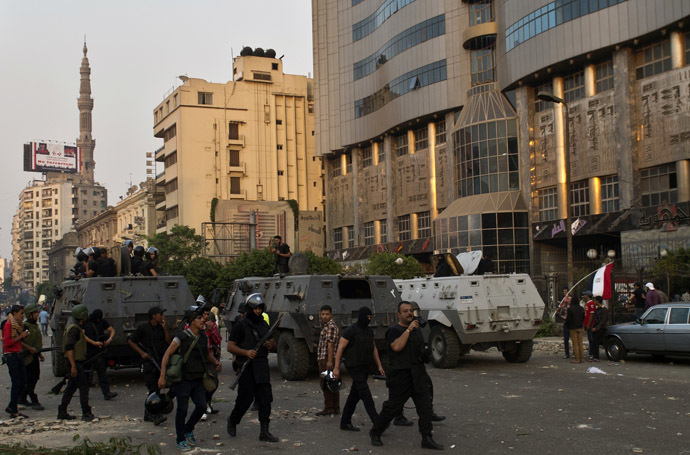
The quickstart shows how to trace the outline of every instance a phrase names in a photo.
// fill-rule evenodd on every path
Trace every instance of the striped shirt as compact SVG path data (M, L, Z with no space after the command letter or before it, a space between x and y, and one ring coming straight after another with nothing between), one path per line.
M328 360L328 342L334 342L333 354L333 358L335 361L335 355L338 349L339 335L339 330L337 324L331 319L323 328L320 334L317 355L317 360Z

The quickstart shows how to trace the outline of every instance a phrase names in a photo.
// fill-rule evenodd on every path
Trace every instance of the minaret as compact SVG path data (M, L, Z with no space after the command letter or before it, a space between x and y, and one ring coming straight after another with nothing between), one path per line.
M94 101L91 97L90 74L91 70L87 56L88 49L84 40L83 53L84 55L81 62L80 72L81 76L80 81L80 95L78 99L79 119L79 128L80 132L77 141L77 145L81 150L81 169L80 174L83 179L90 183L94 183L94 170L95 164L94 157L95 141L92 137L92 113Z

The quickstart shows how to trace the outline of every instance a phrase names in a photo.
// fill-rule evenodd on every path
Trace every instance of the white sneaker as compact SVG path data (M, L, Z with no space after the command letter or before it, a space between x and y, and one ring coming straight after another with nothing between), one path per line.
M207 415L208 414L204 413L201 418L200 420L202 421L206 421L207 419Z
M206 412L207 414L211 414L212 412L212 410L210 406L208 405L207 404Z

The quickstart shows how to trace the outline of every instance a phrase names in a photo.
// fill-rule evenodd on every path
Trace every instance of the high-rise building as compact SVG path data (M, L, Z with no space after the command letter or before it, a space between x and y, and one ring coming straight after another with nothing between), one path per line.
M314 156L314 119L311 89L313 81L305 76L283 74L283 61L275 57L275 51L246 48L233 60L233 80L226 83L212 83L201 79L181 77L183 83L172 91L153 111L154 135L163 140L163 146L156 153L155 159L164 164L164 171L157 176L157 183L165 187L165 200L157 205L157 209L165 213L165 218L158 228L158 232L169 232L174 225L186 225L200 232L203 223L214 220L215 200L278 201L296 200L300 211L322 212L323 191L320 158ZM242 214L248 222L249 212Z

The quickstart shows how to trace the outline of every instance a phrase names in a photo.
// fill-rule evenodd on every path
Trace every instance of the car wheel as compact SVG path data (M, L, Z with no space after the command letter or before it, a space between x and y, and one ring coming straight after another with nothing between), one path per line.
M612 338L606 341L606 355L609 360L616 361L625 360L627 356L627 351L623 344L618 338Z

